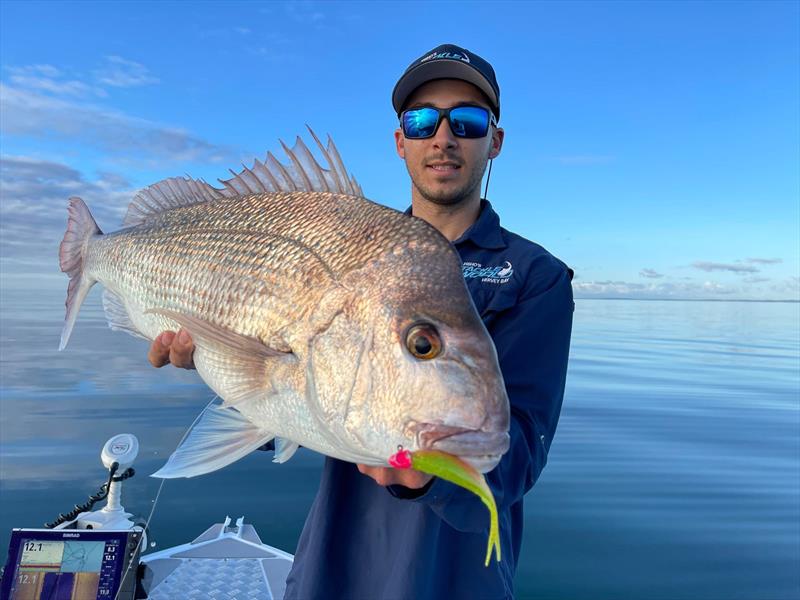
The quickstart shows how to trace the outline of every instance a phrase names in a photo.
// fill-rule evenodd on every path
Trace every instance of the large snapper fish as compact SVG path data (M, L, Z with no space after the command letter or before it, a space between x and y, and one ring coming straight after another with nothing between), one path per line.
M111 327L151 340L164 330L188 329L196 344L194 360L198 373L224 402L208 409L156 477L190 477L222 468L275 438L276 461L285 462L300 445L342 460L387 467L398 452L439 451L459 457L482 473L492 469L508 447L509 405L493 344L471 301L454 247L428 223L364 199L357 183L347 173L331 139L326 146L311 132L329 168L321 167L299 137L293 149L283 146L291 164L280 164L271 153L215 188L201 180L172 177L138 192L130 206L122 230L103 235L81 198L70 198L68 227L60 248L60 268L70 276L61 349L66 346L82 301L95 282L104 285L103 305Z

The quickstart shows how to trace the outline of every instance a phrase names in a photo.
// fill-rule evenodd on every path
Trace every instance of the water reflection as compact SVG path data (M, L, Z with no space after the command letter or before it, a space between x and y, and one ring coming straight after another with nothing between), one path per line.
M528 496L526 542L530 542L517 578L520 597L563 598L796 598L800 593L800 579L795 568L800 560L799 395L800 389L798 304L579 301L565 408L549 464L534 493Z
M577 302L571 360L564 411L548 465L534 492L526 498L527 526L517 580L519 598L800 598L800 438L800 311L797 304L611 301ZM85 499L103 480L98 455L104 441L125 430L139 436L142 450L137 476L126 484L124 501L129 511L148 513L159 482L145 476L161 465L211 394L194 373L152 369L145 361L147 343L107 329L97 293L92 295L82 311L67 351L57 352L63 305L62 290L32 294L23 290L3 292L0 322L0 505L0 544L4 556L11 526L36 526ZM186 541L215 521L244 514L268 541L292 552L317 485L320 457L302 450L287 465L273 465L268 454L256 453L219 472L191 480L171 481L165 486L151 530L160 547Z

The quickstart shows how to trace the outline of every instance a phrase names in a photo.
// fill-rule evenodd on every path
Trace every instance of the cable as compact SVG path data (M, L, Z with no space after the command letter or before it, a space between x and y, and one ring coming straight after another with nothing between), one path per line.
M488 191L489 181L491 174L491 172L493 161L494 160L490 159L489 162L488 172L484 191L483 198L488 200Z
M74 520L79 514L89 511L97 502L106 498L109 492L111 483L125 480L135 475L134 468L129 468L118 477L114 476L119 467L119 463L115 462L110 466L108 481L102 485L97 493L89 496L88 500L83 504L74 506L73 510L66 514L59 514L55 521L43 525L47 528L52 529L63 523Z

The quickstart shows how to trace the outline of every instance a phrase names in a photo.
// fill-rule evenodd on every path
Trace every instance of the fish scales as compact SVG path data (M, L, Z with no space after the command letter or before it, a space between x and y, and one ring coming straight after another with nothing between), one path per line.
M347 174L308 165L295 158L289 167L257 163L245 183L240 173L220 191L195 180L168 180L140 192L129 209L130 227L103 236L81 200L71 199L70 218L60 253L62 269L71 276L62 346L66 343L83 297L96 281L108 290L104 301L111 326L152 339L165 329L188 328L196 344L194 359L200 375L225 403L206 412L196 428L171 458L159 476L190 476L221 468L275 436L285 439L276 459L285 461L298 444L344 460L383 466L399 446L412 450L442 446L466 432L477 441L464 459L483 472L494 466L508 445L508 402L491 339L471 303L457 254L449 242L427 223L363 199ZM257 181L285 181L284 171L300 191L268 191L234 196L236 189L253 189ZM313 181L332 192L302 187ZM342 162L329 141L334 164ZM277 169L267 177L258 170ZM298 172L321 173L310 178Z
M85 267L102 282L132 299L141 314L157 299L168 308L205 316L215 323L247 335L255 335L308 316L327 286L385 254L387 250L415 235L419 222L404 218L392 224L397 215L378 205L354 203L352 198L331 194L290 193L275 195L262 194L173 209L143 226L124 231L94 244ZM137 314L146 334L153 338L166 324L163 319L147 319ZM259 322L238 311L244 301L254 310L264 311ZM301 303L296 300L303 295L307 301Z

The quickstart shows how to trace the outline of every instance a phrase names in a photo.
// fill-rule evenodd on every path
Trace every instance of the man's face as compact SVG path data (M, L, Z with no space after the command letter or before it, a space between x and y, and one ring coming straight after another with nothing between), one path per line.
M488 159L496 157L502 147L503 130L493 126L489 126L489 132L484 138L470 139L457 137L452 133L448 121L444 119L433 137L419 140L405 138L400 127L395 132L396 147L399 156L404 159L413 185L412 193L420 196L433 203L441 205L455 205L467 198L480 198L480 184ZM466 104L479 105L489 109L485 96L473 85L460 80L444 79L429 82L417 88L407 101L404 110L420 106L431 106L442 109Z

